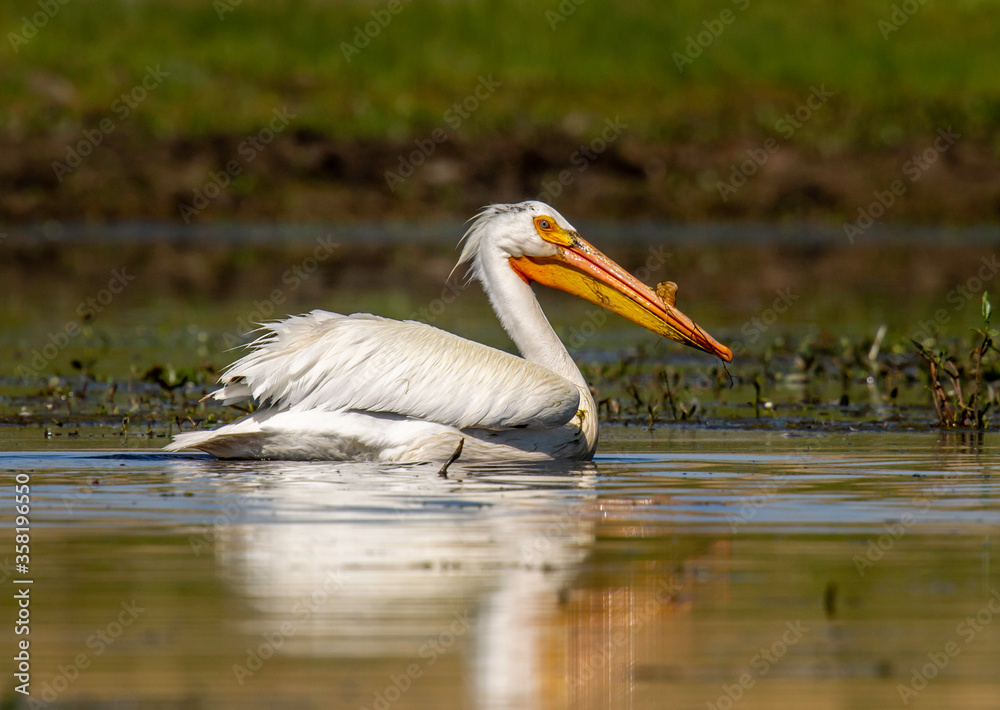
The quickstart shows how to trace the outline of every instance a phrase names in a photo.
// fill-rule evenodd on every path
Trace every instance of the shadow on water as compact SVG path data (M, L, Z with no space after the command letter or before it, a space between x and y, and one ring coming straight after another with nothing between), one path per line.
M1000 700L1000 584L990 550L999 525L995 435L974 444L926 434L782 436L771 432L670 432L649 451L600 456L593 464L562 468L510 465L451 468L446 479L430 466L269 462L223 462L204 457L133 453L27 452L0 457L0 477L11 486L17 470L29 473L32 497L32 696L77 707L599 708L614 707L887 707L919 699L919 707L995 707Z

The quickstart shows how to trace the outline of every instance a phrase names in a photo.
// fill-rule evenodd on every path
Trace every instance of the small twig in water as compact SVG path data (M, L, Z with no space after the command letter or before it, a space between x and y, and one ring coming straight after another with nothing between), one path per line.
M464 444L464 438L462 438L454 452L441 468L438 473L438 477L447 478L447 471L450 465L458 459L462 452Z

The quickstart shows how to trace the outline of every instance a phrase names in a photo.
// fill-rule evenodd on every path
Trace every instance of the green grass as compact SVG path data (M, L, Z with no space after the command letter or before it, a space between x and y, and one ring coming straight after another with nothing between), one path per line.
M159 64L172 75L126 120L155 135L230 133L253 130L267 122L273 108L287 106L298 115L296 127L345 138L417 136L443 123L444 110L475 90L478 75L493 75L502 85L460 129L462 135L520 134L546 127L595 134L606 117L620 116L638 136L709 142L746 133L772 133L775 120L805 100L812 85L825 84L836 95L829 110L820 111L795 138L820 148L889 145L951 122L970 133L988 133L1000 117L999 5L987 1L928 2L886 40L876 24L891 15L893 3L862 0L765 3L752 0L744 12L732 3L587 0L553 31L544 13L560 3L523 0L430 1L408 4L348 63L340 49L386 2L244 1L220 20L210 1L71 0L15 54L7 34L21 31L22 17L39 11L35 1L9 0L1 5L0 132L16 134L87 127L111 112L112 101L143 78L146 66ZM670 56L727 8L736 20L681 74Z

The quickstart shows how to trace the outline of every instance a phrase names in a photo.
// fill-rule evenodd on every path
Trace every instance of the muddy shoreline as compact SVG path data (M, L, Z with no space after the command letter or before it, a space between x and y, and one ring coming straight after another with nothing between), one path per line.
M844 222L865 225L867 213L877 223L974 224L995 221L1000 215L1000 170L990 136L964 136L950 144L934 136L875 152L809 149L762 134L712 144L645 141L626 132L612 142L588 141L554 131L527 137L487 137L474 141L452 138L439 143L429 138L349 140L306 131L286 132L256 146L243 134L159 138L122 129L103 136L100 145L83 147L79 130L0 139L0 222L10 225L54 221L154 220L179 222L246 221L320 221L463 218L489 202L543 198L577 219L700 221L807 221L843 227Z

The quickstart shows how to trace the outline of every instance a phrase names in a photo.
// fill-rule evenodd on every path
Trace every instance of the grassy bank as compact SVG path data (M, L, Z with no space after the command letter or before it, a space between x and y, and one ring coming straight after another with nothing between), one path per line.
M15 0L0 7L0 27L5 35L0 82L7 131L42 132L109 114L114 101L142 80L148 66L159 66L170 75L129 117L156 135L250 132L269 120L274 107L290 106L299 128L346 137L407 137L444 124L443 112L475 91L479 76L493 77L500 85L458 129L466 135L520 132L555 126L598 130L605 117L621 116L638 135L651 139L682 138L711 142L745 131L772 130L776 121L806 100L812 86L824 85L834 94L834 107L811 120L796 139L827 149L847 145L882 146L958 121L967 131L992 131L1000 115L1000 79L988 57L996 57L1000 12L992 2L922 3L896 27L891 2L765 3L741 0L714 3L588 0L563 17L558 4L518 0L400 3L398 15L388 11L388 3L226 0L213 3L184 0L141 2L71 0L28 39L23 20L40 11L36 1Z

